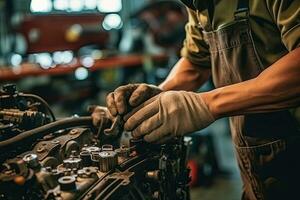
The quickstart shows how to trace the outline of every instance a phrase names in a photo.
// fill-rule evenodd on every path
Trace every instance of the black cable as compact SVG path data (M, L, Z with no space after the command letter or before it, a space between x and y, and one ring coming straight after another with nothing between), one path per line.
M53 121L57 121L56 120L55 116L50 107L48 103L42 98L36 95L32 94L19 94L19 96L33 98L37 100L43 104L47 109L53 120Z
M0 142L0 153L2 149L3 150L7 151L8 148L13 148L17 147L15 145L28 139L35 138L40 138L47 134L63 129L70 128L76 126L92 126L92 118L90 117L71 117L73 118L68 118L56 121L34 129L21 133L18 135L12 138Z

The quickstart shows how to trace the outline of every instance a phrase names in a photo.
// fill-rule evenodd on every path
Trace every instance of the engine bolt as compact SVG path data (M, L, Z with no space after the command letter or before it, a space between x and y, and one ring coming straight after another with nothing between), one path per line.
M43 147L39 147L37 150L38 153L41 153L45 151L45 148Z
M53 144L57 144L61 141L58 140L54 140L50 142Z
M61 190L66 191L75 190L76 188L76 183L75 185L76 179L72 176L64 176L58 179L58 180L60 187Z
M70 135L74 135L78 133L79 131L77 129L73 129L70 131Z
M35 169L35 168L39 168L40 166L40 162L39 164L38 158L36 154L27 154L23 157L23 161L25 161L29 167Z

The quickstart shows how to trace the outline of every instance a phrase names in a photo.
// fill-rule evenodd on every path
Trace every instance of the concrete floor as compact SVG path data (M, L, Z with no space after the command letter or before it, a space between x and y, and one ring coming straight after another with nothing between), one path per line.
M212 133L217 158L219 166L226 172L229 172L229 174L225 176L220 176L215 178L210 186L205 186L195 187L191 189L191 200L241 200L242 183L240 177L239 171L234 153L233 147L230 135L228 133L228 126L226 120L219 120L209 127L209 132Z
M214 182L211 186L207 187L202 186L200 187L192 188L191 191L191 200L240 200L241 198L241 188L242 186L241 181L239 177L225 178L219 177L214 180Z

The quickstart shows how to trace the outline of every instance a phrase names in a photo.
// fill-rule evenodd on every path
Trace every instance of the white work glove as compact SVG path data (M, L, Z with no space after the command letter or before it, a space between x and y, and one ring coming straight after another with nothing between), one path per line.
M162 143L174 137L182 136L195 131L203 129L215 121L214 117L203 100L200 94L183 91L166 91L150 99L135 109L125 117L125 123L124 128L128 131L132 131L132 136L136 138L143 137L145 141L150 142Z
M118 87L115 91L107 95L106 101L108 109L113 116L120 115L124 115L128 113L131 109L139 105L154 96L162 92L162 90L156 86L142 83L143 84L130 84L123 86Z

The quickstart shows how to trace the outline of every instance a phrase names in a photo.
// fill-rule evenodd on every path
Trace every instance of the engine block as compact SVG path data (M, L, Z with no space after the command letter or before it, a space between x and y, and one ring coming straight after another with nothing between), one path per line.
M130 133L120 130L117 135L110 136L104 133L105 128L110 127L112 123L104 114L102 126L98 128L92 127L91 117L73 117L57 120L52 116L48 108L44 108L43 102L30 95L24 95L11 88L7 90L3 89L0 100L0 148L1 152L0 159L1 163L0 174L0 200L28 199L67 200L80 199L85 200L100 199L98 200L110 199L127 200L132 199L189 200L189 171L186 167L186 158L190 142L189 138L178 138L166 144L160 145L147 143L142 140L132 139ZM30 113L35 112L42 116L43 120L35 115L25 115L28 119L24 125L24 115L19 113Z

